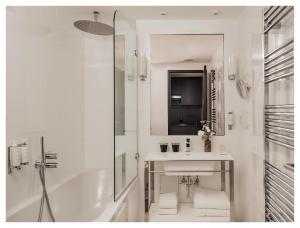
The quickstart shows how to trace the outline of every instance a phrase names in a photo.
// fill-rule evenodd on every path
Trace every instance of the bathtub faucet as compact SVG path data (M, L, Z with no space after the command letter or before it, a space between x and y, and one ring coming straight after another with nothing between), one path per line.
M35 168L41 168L39 167L50 168L57 168L57 161L55 161L57 158L57 153L50 153L52 152L46 153L44 151L44 139L45 138L41 137L41 151L42 157L41 161L36 161L35 164ZM51 162L47 161L49 160L53 160Z

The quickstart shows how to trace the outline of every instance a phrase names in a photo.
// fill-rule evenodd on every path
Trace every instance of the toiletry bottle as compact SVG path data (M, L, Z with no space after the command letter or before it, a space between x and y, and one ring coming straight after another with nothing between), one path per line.
M186 152L190 152L190 138L187 138L186 141Z
M24 165L29 164L29 152L28 143L28 139L22 139L22 146L20 147L21 153L21 164Z
M10 151L10 158L12 167L19 169L21 164L21 151L19 146L18 145L17 141L13 140L11 144Z

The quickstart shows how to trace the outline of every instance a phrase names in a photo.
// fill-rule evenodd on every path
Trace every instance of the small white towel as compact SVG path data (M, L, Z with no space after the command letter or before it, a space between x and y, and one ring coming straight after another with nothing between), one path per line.
M177 213L177 208L159 208L159 212L157 212L161 215L176 215Z
M230 215L230 210L214 209L194 209L195 216L200 217L229 217Z
M194 192L193 202L194 208L199 209L216 209L229 210L230 208L230 203L228 198L225 192L223 191L211 190L207 189L199 188Z
M159 208L164 209L177 209L178 202L177 199L177 194L174 192L170 193L166 193L160 194L159 201L159 205L158 203Z

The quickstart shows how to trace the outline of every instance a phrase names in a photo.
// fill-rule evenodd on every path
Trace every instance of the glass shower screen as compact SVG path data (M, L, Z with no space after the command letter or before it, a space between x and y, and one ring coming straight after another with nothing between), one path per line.
M137 64L136 49L136 32L134 26L119 13L116 11L114 15L114 95L114 195L116 200L135 178L137 175L137 85L136 68Z

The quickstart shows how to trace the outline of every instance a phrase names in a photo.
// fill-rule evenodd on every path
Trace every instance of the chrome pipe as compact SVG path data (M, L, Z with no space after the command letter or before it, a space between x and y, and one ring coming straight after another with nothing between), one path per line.
M266 208L267 212L273 217L270 218L275 220L275 222L279 222L279 221L273 213L269 208Z
M294 59L294 57L295 56L292 55L288 56L285 58L269 66L265 68L265 71L267 71L271 69L287 62Z
M267 201L266 200L266 204L268 207L272 207L269 209L272 209L273 210L273 214L275 210L276 215L277 213L277 217L279 217L282 222L285 222L285 220L275 208Z
M269 122L283 123L290 124L294 124L294 121L289 120L275 119L269 118L264 119Z
M271 131L265 131L267 135L268 135L281 138L283 139L290 140L294 141L294 137L283 135L279 133L269 132Z
M288 73L280 76L275 77L271 79L265 80L265 82L263 83L267 84L271 82L272 82L282 79L286 78L291 77L294 75L294 72L290 72L292 73Z
M288 207L292 210L295 210L293 209L294 207L294 203L292 202L288 199L281 193L272 185L268 182L266 182L266 190L267 190L275 194L277 194L277 196L282 198L285 202L287 206L288 205L291 207ZM294 201L293 199L292 201Z
M294 146L291 145L280 141L276 140L266 137L266 140L270 142L284 147L288 149L294 150Z
M285 213L286 211L288 215L291 219L294 215L294 211L290 210L292 209L290 208L283 202L281 200L277 195L270 191L268 192L267 190L266 195L267 195L272 199L278 203L278 206L280 203L280 207L284 209ZM293 216L290 216L291 215Z
M265 165L274 170L281 175L287 178L292 182L294 182L294 179L292 178L288 175L284 173L279 169L277 168L273 165L271 165L271 164L266 162Z
M289 220L289 222L293 222L292 218L289 217L286 213L280 206L276 201L271 198L267 198L267 201L268 199L271 204L272 202L272 206L276 207L281 215L283 214L285 218L286 218L288 219L284 219L286 220L284 221Z
M289 116L294 117L294 112L272 112L268 111L270 112L265 112L265 115L274 115L285 116Z
M267 8L264 12L264 16L268 14L269 12L273 7L274 6L271 6Z
M265 61L264 64L267 65L272 62L285 55L291 53L292 55L294 50L293 46L291 47L286 50L285 50L282 52L278 54L272 58L268 60Z
M266 182L265 181L266 185L267 185L272 188L278 193L279 193L280 196L290 204L293 206L294 206L294 198L293 194L292 194L285 189L281 186L275 181L267 177Z
M285 66L281 68L275 70L269 73L265 74L265 77L269 77L280 72L287 70L294 67L294 63L292 63L290 64ZM292 72L287 72L290 73Z
M279 22L287 15L293 10L293 7L289 7L291 6L287 7L281 11L281 12L276 20L273 21L270 26L267 27L264 31L265 34L269 31Z
M294 191L294 186L293 186L286 181L282 180L282 178L281 177L277 175L273 172L268 169L266 169L268 178L269 178L274 181L278 180L280 183L277 182L277 184L281 185L279 184L282 183L281 186L282 184L282 188L284 184L285 186L286 187L290 189L288 190Z
M292 129L285 128L271 125L265 125L266 129L275 130L281 131L285 131L289 133L294 134L294 130Z
M288 41L279 47L272 51L266 55L265 54L265 59L266 59L279 51L286 47L294 42L294 39L292 39Z
M280 14L280 9L278 13L277 11L277 14L276 13L274 17L274 14L280 6L276 6L276 7L274 6L270 12L269 10L269 14L268 12L267 16L265 16L264 20L265 24L269 24L272 20L274 20L275 17L279 15L278 14ZM272 17L269 21L268 19L272 16Z
M265 109L281 108L294 108L294 104L285 104L281 105L265 105Z

